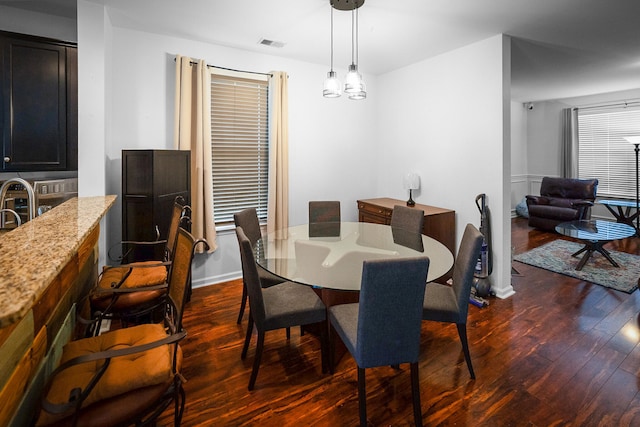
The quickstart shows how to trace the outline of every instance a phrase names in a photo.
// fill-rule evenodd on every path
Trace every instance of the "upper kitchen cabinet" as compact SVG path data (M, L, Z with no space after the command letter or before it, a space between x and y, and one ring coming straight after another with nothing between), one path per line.
M0 31L0 74L2 85L0 89L0 132L2 143L1 171L48 171L77 170L77 146L78 142L77 125L77 51L75 44Z

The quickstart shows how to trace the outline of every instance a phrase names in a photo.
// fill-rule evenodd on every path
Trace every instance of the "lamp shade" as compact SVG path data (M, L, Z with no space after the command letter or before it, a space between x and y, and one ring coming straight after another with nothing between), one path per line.
M415 190L420 188L420 176L415 173L407 173L407 174L403 176L403 183L404 189L411 190Z
M350 64L348 72L345 79L345 83L344 92L348 94L350 99L362 99L366 98L366 86L355 64Z
M326 79L324 83L323 96L329 98L333 98L341 96L342 90L341 84L336 75L336 71L329 71Z

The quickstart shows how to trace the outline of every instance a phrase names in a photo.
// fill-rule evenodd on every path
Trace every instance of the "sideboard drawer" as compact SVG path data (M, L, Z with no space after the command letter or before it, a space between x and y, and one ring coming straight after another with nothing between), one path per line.
M385 224L390 224L391 217L392 213L392 209L380 206L361 201L359 201L358 204L359 214L373 220L369 221L362 221L365 222L371 222Z

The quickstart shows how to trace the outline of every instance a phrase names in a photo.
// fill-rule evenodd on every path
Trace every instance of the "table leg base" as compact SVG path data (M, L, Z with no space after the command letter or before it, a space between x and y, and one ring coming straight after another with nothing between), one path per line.
M582 270L582 269L594 252L598 252L602 254L614 267L620 267L611 256L611 255L607 250L603 248L603 245L609 241L603 241L599 242L587 242L583 248L571 255L576 258L579 255L584 252L585 254L579 262L575 269L578 271Z

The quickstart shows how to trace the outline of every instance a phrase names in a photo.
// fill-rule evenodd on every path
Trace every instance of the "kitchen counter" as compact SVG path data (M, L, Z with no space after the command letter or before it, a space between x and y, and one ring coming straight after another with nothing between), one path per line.
M31 425L39 403L39 397L47 378L57 363L63 347L67 342L82 333L76 326L77 303L83 300L94 286L98 273L98 244L100 232L100 221L115 202L116 196L73 198L13 230L0 236L0 403L0 426L14 426Z
M51 283L78 252L81 245L96 228L102 218L115 202L116 196L107 196L73 198L55 208L9 232L0 235L0 300L0 328L4 328L21 320Z

